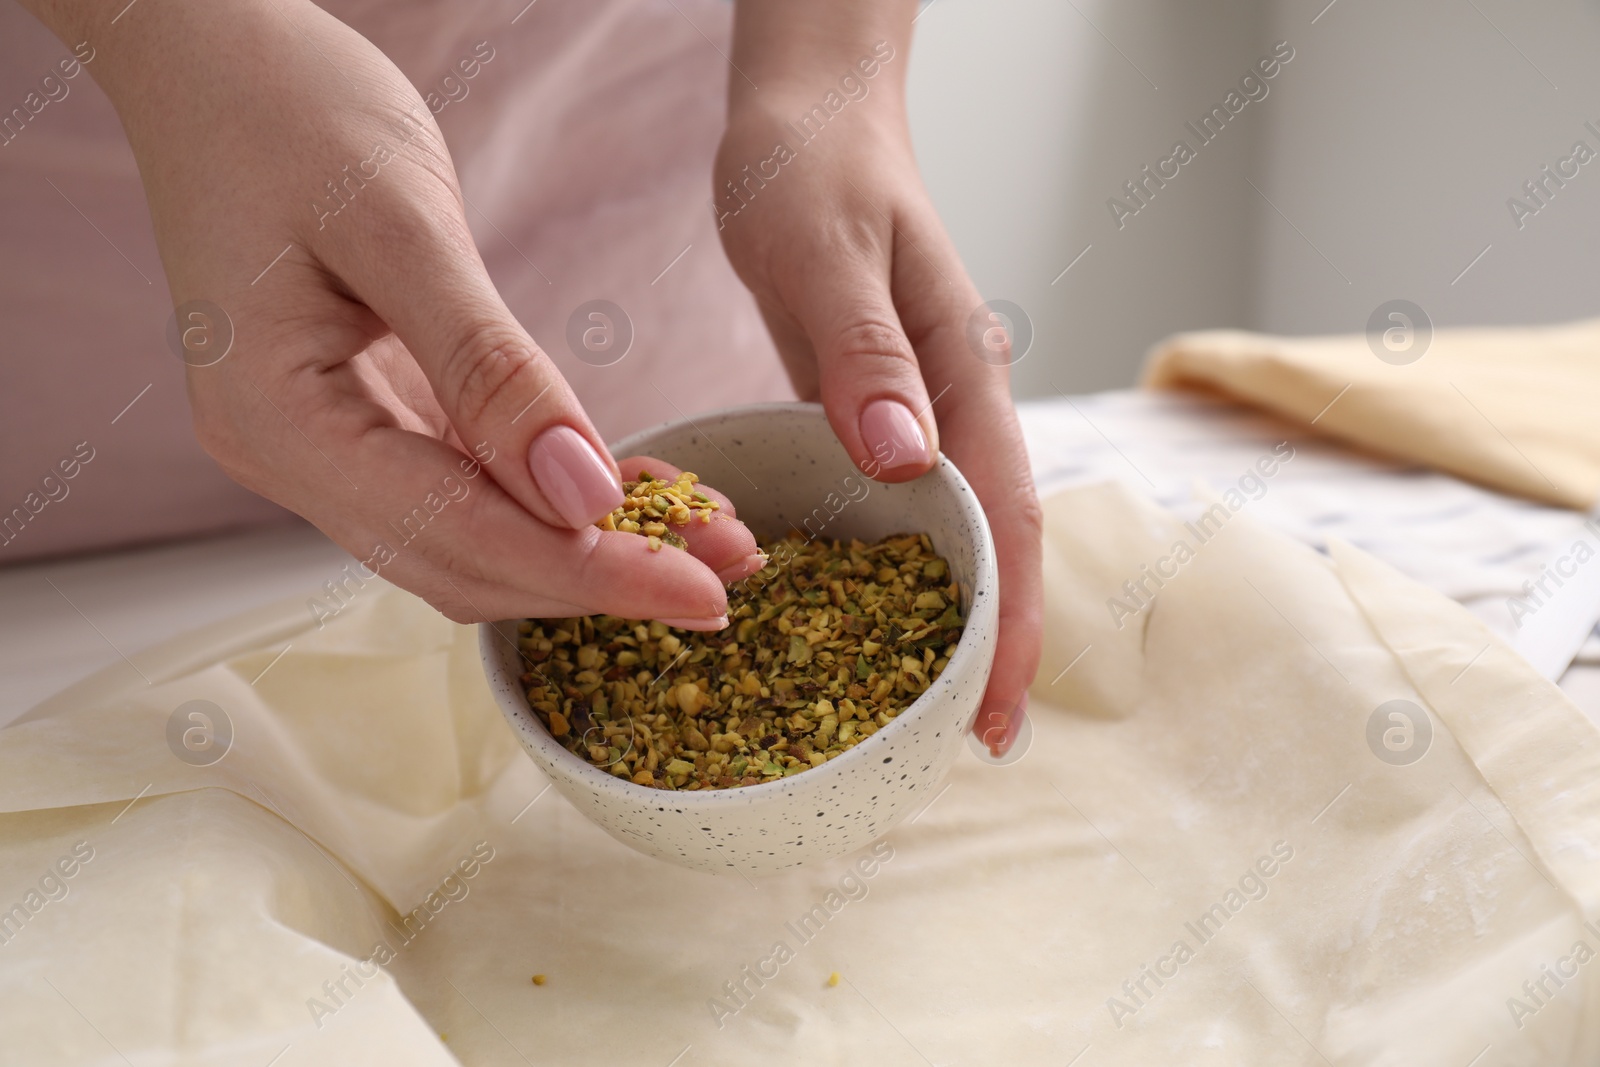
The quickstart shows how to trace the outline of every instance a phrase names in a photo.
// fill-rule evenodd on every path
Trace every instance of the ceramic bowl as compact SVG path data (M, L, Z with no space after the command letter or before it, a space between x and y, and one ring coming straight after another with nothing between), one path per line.
M676 792L638 785L595 768L554 741L527 704L520 685L520 657L513 642L516 620L480 625L482 659L495 697L528 753L567 799L620 842L669 862L707 872L769 873L843 855L879 837L929 799L960 753L989 678L997 634L997 565L988 524L971 487L948 458L918 480L897 484L874 483L859 472L835 437L819 404L763 404L725 410L643 431L611 447L617 457L647 453L694 472L734 500L739 516L764 542L794 528L816 537L875 540L897 533L926 532L960 584L964 634L942 675L889 725L822 766L769 783L723 790Z

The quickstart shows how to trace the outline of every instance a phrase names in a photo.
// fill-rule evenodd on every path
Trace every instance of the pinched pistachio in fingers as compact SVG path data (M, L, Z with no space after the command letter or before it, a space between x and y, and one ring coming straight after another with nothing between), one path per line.
M713 512L721 508L721 504L694 487L699 478L691 472L681 472L674 482L655 478L641 470L637 481L623 481L624 503L595 524L604 530L639 534L648 537L651 551L659 551L663 543L686 550L689 544L681 535L670 530L668 525L685 526L692 521L709 524Z

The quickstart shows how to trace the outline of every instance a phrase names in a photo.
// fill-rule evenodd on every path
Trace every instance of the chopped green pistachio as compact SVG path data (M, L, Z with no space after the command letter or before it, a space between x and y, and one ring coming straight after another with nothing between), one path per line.
M521 678L531 708L557 741L598 768L634 783L664 789L721 789L759 784L822 766L889 724L941 675L961 635L960 589L926 538L900 535L879 543L810 541L795 533L766 547L774 561L729 600L734 629L705 634L607 616L522 621L517 640L530 668ZM672 520L640 509L611 523L617 529ZM630 491L630 497L667 498L693 481ZM692 490L670 501L668 510L695 497Z

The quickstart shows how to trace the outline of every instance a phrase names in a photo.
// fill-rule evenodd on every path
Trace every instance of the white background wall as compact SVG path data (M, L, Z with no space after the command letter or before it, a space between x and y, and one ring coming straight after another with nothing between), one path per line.
M1013 373L1021 397L1129 384L1149 346L1172 331L1227 325L1292 333L1359 332L1376 306L1396 296L1418 302L1437 326L1550 321L1595 314L1600 206L1600 159L1588 166L1518 231L1505 201L1582 138L1600 152L1600 138L1582 128L1585 118L1600 122L1600 4L1575 0L1277 0L1177 4L1122 0L936 0L920 16L910 75L913 130L929 187L984 296L1013 300L1034 320L1035 346ZM1251 104L1120 232L1104 204L1140 167L1168 154L1186 119L1198 119L1279 39L1296 49L1265 100ZM1078 265L1052 285L1061 269L1092 244ZM1484 258L1451 284L1486 246Z

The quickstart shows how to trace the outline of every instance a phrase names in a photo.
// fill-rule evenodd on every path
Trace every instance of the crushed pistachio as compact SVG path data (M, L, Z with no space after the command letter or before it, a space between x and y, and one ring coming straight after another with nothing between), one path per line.
M898 535L877 543L810 541L795 533L766 547L778 559L745 583L750 594L730 607L730 628L714 633L675 630L660 621L636 622L609 615L522 621L518 643L531 669L520 678L530 705L554 738L591 764L637 784L671 790L723 789L772 781L823 765L889 724L940 676L962 633L959 587L926 535Z
M663 544L686 550L688 543L681 535L668 529L668 525L685 526L693 520L708 525L713 512L720 509L721 504L694 487L699 479L694 473L681 472L674 481L656 479L646 471L641 471L637 481L623 481L624 503L596 523L600 529L638 534L646 537L651 551L659 551Z

